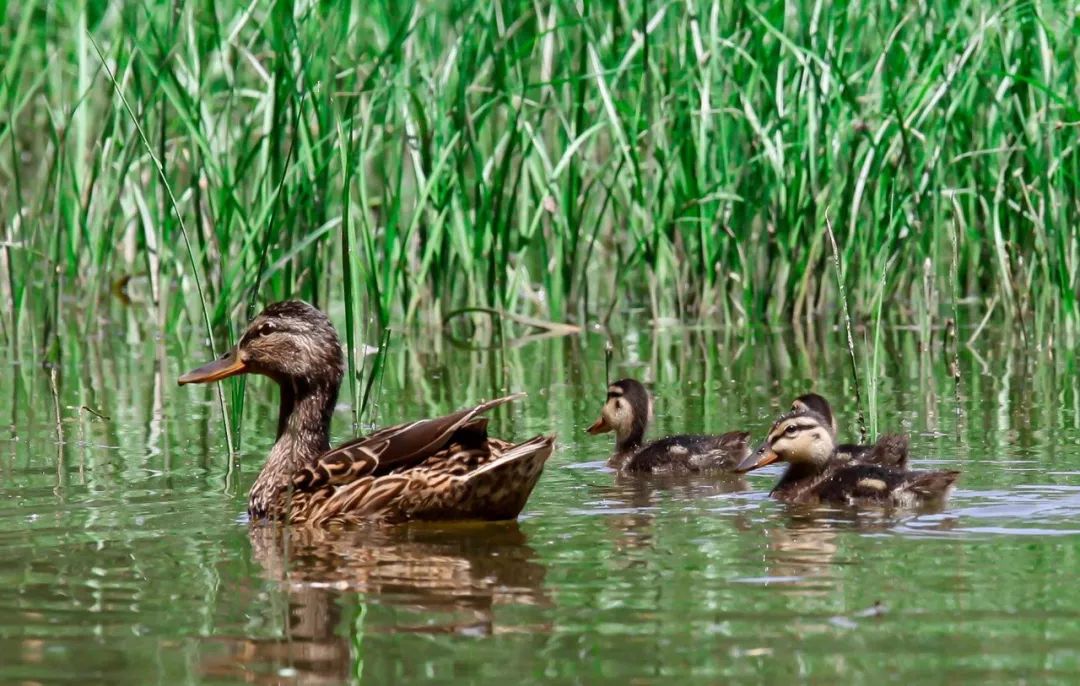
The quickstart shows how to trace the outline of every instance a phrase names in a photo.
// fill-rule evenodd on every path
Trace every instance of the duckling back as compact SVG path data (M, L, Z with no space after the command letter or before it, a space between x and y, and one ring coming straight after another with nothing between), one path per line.
M660 439L641 448L632 454L613 457L610 464L621 471L644 473L691 473L715 471L732 471L749 453L748 432L731 432L720 435L680 435Z
M836 456L840 459L903 469L907 467L909 451L909 437L904 434L882 434L875 443L870 445L852 444L841 444L836 447Z
M941 502L947 498L960 471L912 471L885 465L837 461L819 475L802 478L785 476L773 491L774 497L790 502L806 504L830 503L835 505L916 508Z

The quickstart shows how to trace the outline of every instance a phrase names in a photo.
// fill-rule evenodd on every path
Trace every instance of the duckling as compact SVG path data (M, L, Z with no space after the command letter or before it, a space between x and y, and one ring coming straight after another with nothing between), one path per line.
M914 471L884 464L853 461L838 456L831 422L827 417L808 409L799 409L781 416L773 425L764 443L737 467L738 472L750 471L778 461L788 462L789 466L769 495L778 499L797 504L817 504L824 503L855 506L918 507L945 501L960 471Z
M747 432L731 432L720 435L679 435L666 437L643 445L644 434L652 416L652 399L641 382L628 378L613 382L608 388L607 397L599 419L586 430L592 435L614 431L616 435L615 451L607 465L619 471L645 473L689 473L711 471L732 471L749 453Z
M909 449L909 440L906 435L888 433L880 435L876 443L871 445L853 444L839 444L836 448L837 458L906 469ZM835 440L837 433L837 423L830 405L824 397L815 393L807 393L796 398L791 407L791 411L803 411L815 413L827 420Z

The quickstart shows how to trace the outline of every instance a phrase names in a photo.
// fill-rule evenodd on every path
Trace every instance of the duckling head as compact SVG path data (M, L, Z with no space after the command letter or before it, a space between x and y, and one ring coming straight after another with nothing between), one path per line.
M834 437L837 433L838 429L836 420L829 403L824 397L816 393L808 393L798 397L792 402L791 411L796 412L808 412L815 413L826 419Z
M639 444L652 417L653 409L651 397L645 387L636 380L627 378L612 383L607 390L607 398L602 408L600 418L586 430L591 434L597 434L615 431L617 449L622 450L632 448Z
M831 457L836 447L829 419L815 412L807 410L795 410L782 416L774 423L762 445L739 464L735 471L744 472L759 468L778 461L817 467L823 467Z
M214 361L180 376L178 380L179 385L214 382L237 374L252 373L269 376L282 385L288 384L295 388L329 388L336 391L344 374L344 361L339 337L328 317L318 309L302 301L284 301L269 305L252 321L243 333L236 346Z

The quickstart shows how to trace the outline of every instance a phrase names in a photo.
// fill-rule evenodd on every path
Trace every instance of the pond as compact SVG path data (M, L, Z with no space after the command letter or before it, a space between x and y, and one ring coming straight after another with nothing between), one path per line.
M612 437L585 435L605 396L605 338L596 334L512 342L496 350L464 350L437 336L393 336L377 398L380 425L440 413L510 390L527 390L529 398L492 413L492 432L507 439L556 432L558 446L518 523L371 527L333 533L283 532L246 523L246 493L273 439L277 393L267 379L249 380L240 454L235 464L229 458L213 388L175 386L176 375L207 357L206 350L141 340L131 325L117 325L100 340L63 339L61 366L51 371L30 358L8 361L0 378L1 420L9 423L0 451L0 682L218 683L467 682L658 683L678 677L704 682L804 680L823 683L1076 681L1080 674L1080 590L1074 582L1080 558L1080 403L1073 353L1037 351L1007 332L983 332L970 347L960 347L958 382L939 343L925 353L917 331L887 331L874 400L876 429L909 431L917 466L963 469L956 493L941 511L901 514L791 508L767 498L779 467L738 478L716 476L677 480L619 479L604 466ZM857 404L841 336L641 327L617 336L610 374L647 379L657 398L652 434L750 429L758 439L794 396L813 387L833 400L843 434L855 438ZM347 388L333 428L335 441L351 435Z

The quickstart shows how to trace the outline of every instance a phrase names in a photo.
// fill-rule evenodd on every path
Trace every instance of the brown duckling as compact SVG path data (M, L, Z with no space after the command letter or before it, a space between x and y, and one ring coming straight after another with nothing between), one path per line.
M786 461L789 466L769 495L791 503L808 504L870 505L894 507L918 507L944 501L960 471L914 471L894 466L852 460L838 457L832 426L828 418L807 409L792 411L780 417L773 425L764 443L738 466L738 472L750 471L778 461Z
M876 443L871 445L853 444L840 444L836 446L836 458L845 459L900 468L906 468L909 449L909 440L907 434L881 434ZM824 397L814 392L797 397L791 407L791 411L805 411L815 413L826 419L831 429L834 441L837 435L837 423L830 405Z
M689 473L711 471L732 471L749 453L747 432L731 432L720 435L679 435L666 437L647 444L643 443L644 435L652 416L652 400L647 390L639 381L627 378L613 383L608 387L607 398L598 420L587 429L591 435L614 431L616 435L615 451L607 465L619 471L650 473Z
M390 520L513 519L519 514L535 485L552 450L554 437L541 435L518 445L489 436L483 412L523 396L519 394L500 398L435 419L424 419L385 428L332 449L329 443L330 422L344 372L342 348L335 329L324 313L302 301L287 301L270 305L246 328L236 347L215 361L179 377L179 384L206 383L245 373L263 374L274 380L281 389L277 439L249 494L250 517L287 520L297 525L377 519Z

